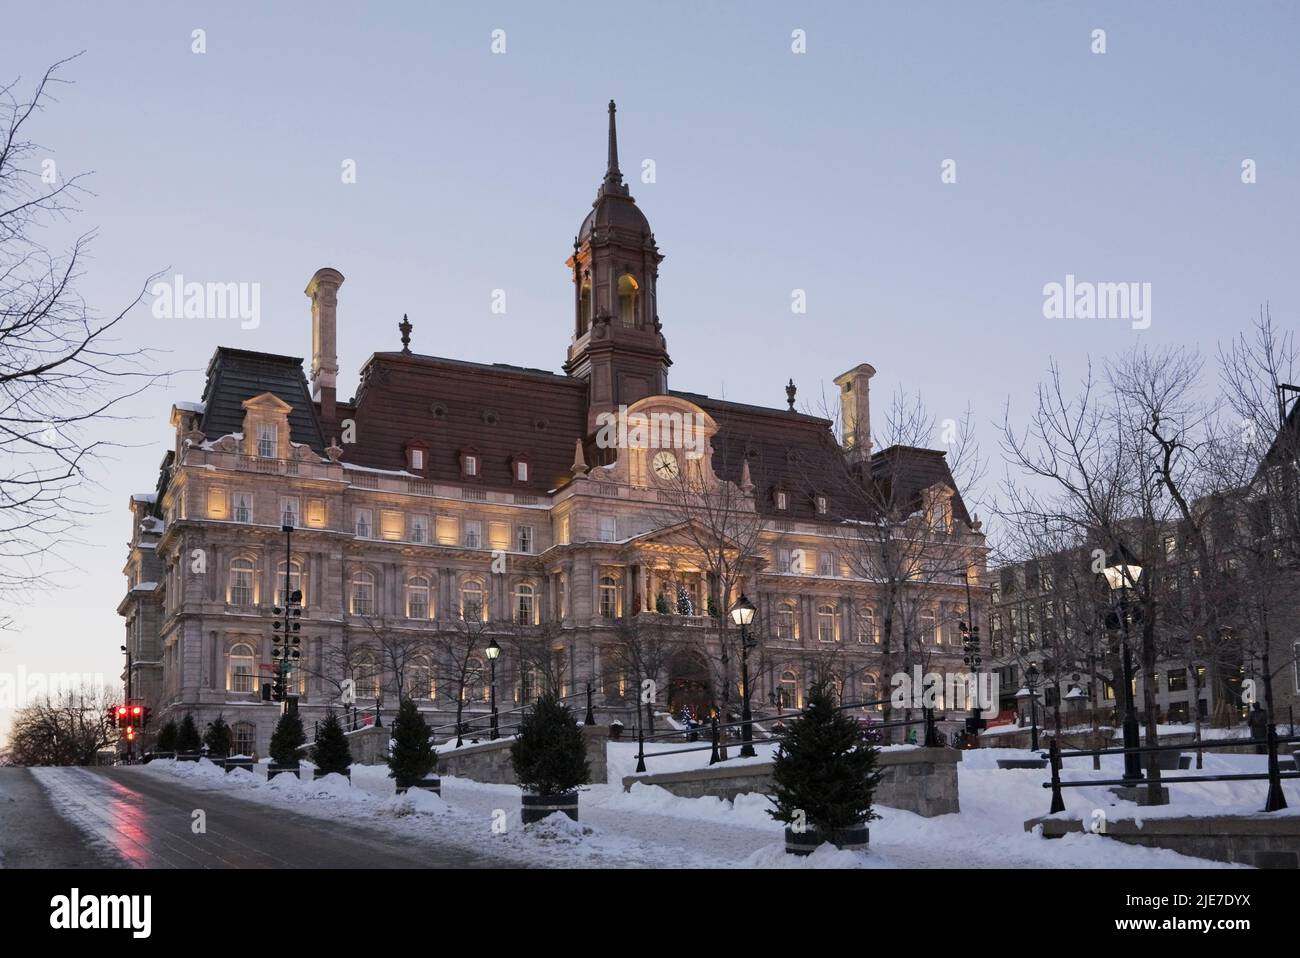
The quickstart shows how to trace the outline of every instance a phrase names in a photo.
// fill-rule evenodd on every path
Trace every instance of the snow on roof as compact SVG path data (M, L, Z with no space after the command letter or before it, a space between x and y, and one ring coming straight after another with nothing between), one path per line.
M206 408L206 403L200 402L191 402L186 401L174 403L174 407L179 410L189 412L201 414L205 412Z
M419 478L412 473L406 470L392 470L363 466L351 463L343 462L341 464L344 468L364 472L415 478Z
M131 496L132 501L140 502L153 503L157 502L157 497L155 493L136 493Z
M157 587L159 583L152 581L151 581L137 583L132 590L134 592L153 592Z

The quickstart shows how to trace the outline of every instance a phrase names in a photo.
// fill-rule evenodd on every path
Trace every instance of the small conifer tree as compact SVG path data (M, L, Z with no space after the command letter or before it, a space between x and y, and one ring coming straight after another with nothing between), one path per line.
M199 751L202 743L193 715L187 712L183 717L177 733L176 746L177 751L181 753L195 753Z
M392 746L387 762L390 769L390 777L394 778L397 788L411 788L432 772L436 766L437 756L430 739L430 728L413 699L405 698L401 703L392 727Z
M319 771L326 773L346 774L350 768L352 759L348 742L342 726L333 710L329 710L321 723L317 740L312 750L313 761Z
M305 743L306 739L300 715L295 711L286 711L280 718L270 740L270 754L274 763L281 766L294 767L298 765L298 748Z
M511 757L517 780L522 787L540 795L559 795L568 793L589 782L590 772L581 731L571 711L562 703L554 692L547 692L538 699L536 704L522 719L518 736L511 746Z

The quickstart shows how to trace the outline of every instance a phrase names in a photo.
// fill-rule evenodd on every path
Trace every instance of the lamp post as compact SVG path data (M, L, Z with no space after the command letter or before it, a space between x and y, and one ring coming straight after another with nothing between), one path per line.
M1129 637L1130 616L1128 594L1130 590L1136 587L1143 570L1130 553L1119 546L1107 557L1107 564L1102 573L1113 597L1117 600L1119 608L1117 615L1120 627L1124 693L1124 716L1122 722L1122 730L1125 753L1123 779L1131 785L1142 780L1139 757L1139 734L1133 694L1133 676Z
M749 631L756 609L743 593L730 613L733 620L741 629L742 659L742 746L740 753L740 757L755 757L755 752L752 741L752 717L750 701L750 687L748 671L748 655L752 642Z
M1037 717L1037 689L1040 672L1036 663L1031 661L1025 673L1027 687L1030 693L1031 717L1031 751L1037 752L1039 748Z
M495 673L495 663L501 652L501 648L494 637L487 646L486 652L490 665L490 700L491 716L490 739L495 741L498 737L498 714L496 700Z
M126 681L125 685L126 697L126 704L130 706L132 699L132 682L133 662L132 655L125 644L119 647L126 657ZM127 761L129 765L133 755L133 743L128 736L127 745Z

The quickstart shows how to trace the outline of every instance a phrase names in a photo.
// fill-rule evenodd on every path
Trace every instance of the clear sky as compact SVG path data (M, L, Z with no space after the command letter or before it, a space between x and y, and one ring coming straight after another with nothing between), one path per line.
M122 305L155 270L197 281L260 283L261 325L245 330L237 320L157 320L145 306L131 315L122 338L166 350L158 364L183 372L131 408L136 420L105 430L106 437L135 444L99 475L102 510L76 554L81 570L15 613L17 630L0 636L0 671L118 672L128 495L151 489L170 436L169 404L199 398L206 362L218 344L306 357L311 347L306 280L325 264L347 276L340 294L340 396L351 396L364 357L399 346L396 323L409 312L416 352L559 369L571 331L571 285L564 261L603 172L607 100L617 99L622 166L663 250L659 309L672 356L671 387L779 407L789 377L812 402L837 374L863 361L878 368L873 395L918 389L939 418L973 406L992 456L1003 402L1023 412L1050 356L1072 370L1135 342L1196 344L1207 350L1245 326L1266 299L1280 324L1295 328L1300 176L1295 94L1300 88L1300 16L1294 3L519 3L9 3L0 17L0 78L33 82L51 61L86 50L64 73L74 81L31 129L64 174L94 170L81 227L100 229L80 292L105 313ZM1151 283L1151 327L1140 331L1124 320L1045 319L1042 287L1070 275L1089 281ZM791 314L792 290L806 290L807 315ZM1241 183L1244 159L1256 161L1257 183ZM506 290L506 313L490 311L494 289ZM793 30L806 31L806 53L791 52ZM943 161L956 161L956 183L941 182ZM655 161L656 183L638 177L644 159ZM356 161L356 183L342 183L343 161ZM505 30L505 53L492 52L492 31ZM191 52L196 29L205 31L206 53ZM1095 29L1105 30L1106 53L1093 53Z

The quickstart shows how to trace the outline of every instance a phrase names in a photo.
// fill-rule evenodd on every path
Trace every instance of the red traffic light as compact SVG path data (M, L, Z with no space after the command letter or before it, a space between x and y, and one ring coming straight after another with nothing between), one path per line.
M117 709L117 715L120 717L124 717L127 713L127 708L124 706L119 706Z
M133 707L132 708L132 715L139 717L142 713L142 707L138 705Z

